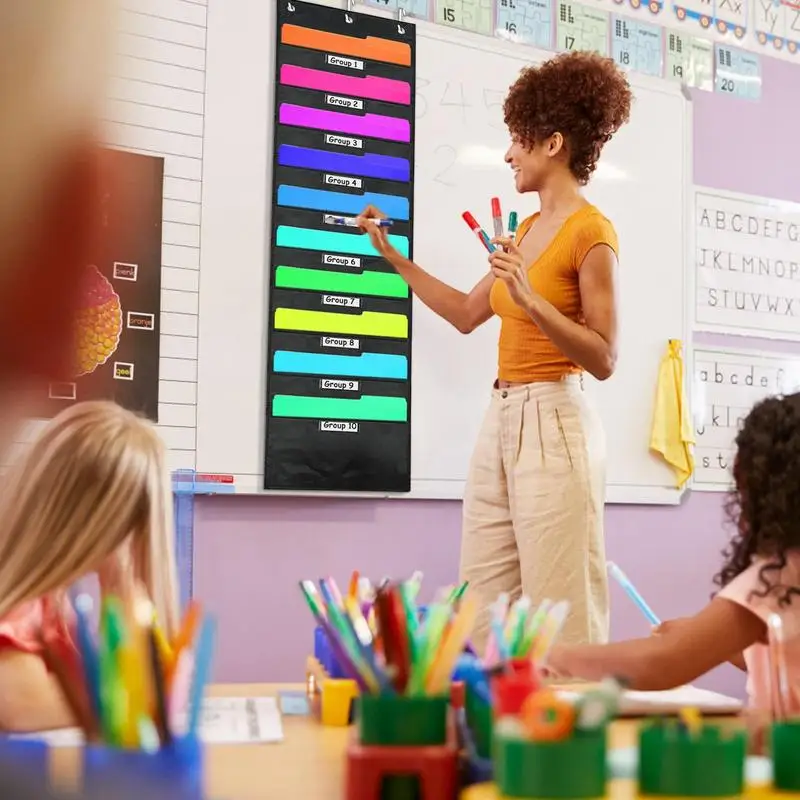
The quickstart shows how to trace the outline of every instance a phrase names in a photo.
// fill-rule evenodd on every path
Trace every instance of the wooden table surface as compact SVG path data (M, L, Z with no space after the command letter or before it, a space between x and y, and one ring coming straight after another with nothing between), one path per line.
M283 716L284 741L277 743L253 745L240 744L208 746L206 757L206 781L209 800L344 800L343 793L345 759L344 755L349 729L324 727L309 717ZM304 690L305 684L223 684L212 687L211 693L218 696L235 697L275 696L281 690ZM69 748L57 748L53 754L53 777L62 787L74 785L79 763L79 752ZM636 744L637 720L620 720L611 724L609 749L628 747ZM608 796L621 800L633 797L635 793L631 781L614 781Z

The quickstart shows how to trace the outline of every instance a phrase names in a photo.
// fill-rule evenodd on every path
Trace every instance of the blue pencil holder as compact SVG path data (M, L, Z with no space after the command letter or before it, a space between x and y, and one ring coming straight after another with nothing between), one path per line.
M330 678L337 679L351 678L350 674L343 669L335 655L330 645L330 641L324 630L317 625L314 632L314 656Z
M46 742L42 740L4 736L0 736L0 769L9 776L17 776L32 788L40 788L43 792L47 790L49 783L49 750Z
M88 745L84 748L83 769L83 786L85 795L93 800L106 800L114 796L113 792L123 788L132 790L147 800L203 800L203 747L198 738L177 739L154 753L114 748L103 745Z

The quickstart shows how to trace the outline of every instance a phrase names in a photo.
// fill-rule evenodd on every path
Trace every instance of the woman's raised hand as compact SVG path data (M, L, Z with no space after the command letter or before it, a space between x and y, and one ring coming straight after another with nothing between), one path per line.
M373 246L381 256L386 257L395 252L395 249L388 240L387 229L379 225L374 221L388 218L385 214L376 207L368 205L357 218L359 228L368 235Z

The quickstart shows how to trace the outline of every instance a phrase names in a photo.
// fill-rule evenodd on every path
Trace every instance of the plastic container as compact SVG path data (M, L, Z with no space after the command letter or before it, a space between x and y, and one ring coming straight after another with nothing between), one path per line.
M446 695L431 697L410 697L387 695L361 695L358 700L359 739L362 745L376 746L420 746L443 745L447 740L447 716L450 698Z
M639 741L640 750L638 774L640 795L696 797L727 797L741 794L744 787L746 748L746 734L742 731L724 731L717 725L703 725L694 735L678 724L645 723L640 732Z
M790 792L800 792L800 721L776 722L772 727L772 732L773 786L776 790Z
M358 685L353 679L324 679L321 686L321 721L323 725L330 726L347 727L353 719L351 711L353 702L359 694Z
M368 746L420 747L444 745L447 740L447 718L450 698L449 694L435 697L409 697L386 695L360 695L357 701L360 744ZM381 800L416 800L419 790L418 777L407 775L392 775L384 779L381 795Z
M516 672L502 673L494 677L491 684L495 718L511 715L515 716L520 714L522 707L529 696L536 692L540 687L539 681L533 671L521 670Z
M497 734L494 740L494 780L502 797L548 798L585 798L604 797L606 792L607 771L606 764L606 732L604 728L597 731L577 732L568 739L558 742L536 742L529 739L513 738Z
M470 730L476 753L481 759L491 759L492 746L493 714L491 705L467 686L465 701L465 707L466 722Z
M171 744L152 754L136 750L127 750L98 745L88 745L84 748L83 769L83 783L84 793L93 800L108 800L120 786L142 793L142 797L151 800L166 798L173 800L203 800L203 747L197 738L177 739Z
M599 798L605 796L607 779L606 750L606 732L604 728L596 731L576 732L569 738L562 741L532 741L528 739L507 737L497 733L494 738L494 778L500 795L506 798Z
M459 740L459 745L461 749L461 773L462 785L467 786L488 782L492 780L493 772L493 766L491 758L481 756L478 752L474 735L468 724L465 712L461 711L456 718Z
M17 776L33 789L40 788L44 794L49 784L49 751L46 742L42 740L4 736L0 736L0 768L10 777Z

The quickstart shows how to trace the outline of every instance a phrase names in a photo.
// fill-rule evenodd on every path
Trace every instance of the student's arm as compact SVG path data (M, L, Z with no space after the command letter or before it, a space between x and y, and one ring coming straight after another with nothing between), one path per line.
M766 637L766 625L762 619L743 606L718 596L700 613L658 636L604 645L556 646L548 659L548 667L556 676L580 678L594 682L608 676L617 676L627 679L632 689L651 691L669 689L689 683L715 667L737 657L748 647Z
M654 635L662 635L675 630L676 626L684 625L688 623L692 623L693 618L677 618L679 619L667 620L654 627L653 631ZM740 652L728 659L728 662L742 671L747 672L747 667L745 662L743 653Z
M12 732L29 732L74 726L76 722L55 679L47 670L43 661L39 656L14 649L5 649L0 652L0 729Z
M413 293L430 309L462 333L470 333L490 318L492 314L489 297L494 278L491 273L484 276L469 293L465 293L441 281L401 254L390 244L385 228L378 227L370 220L386 218L382 212L370 206L362 214L360 218L362 228L369 236L374 247L391 265L407 284Z

